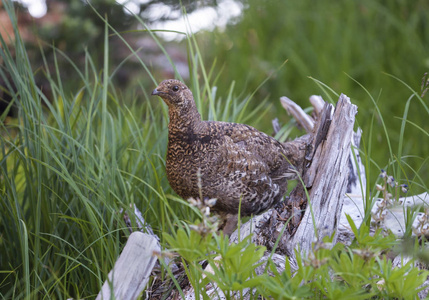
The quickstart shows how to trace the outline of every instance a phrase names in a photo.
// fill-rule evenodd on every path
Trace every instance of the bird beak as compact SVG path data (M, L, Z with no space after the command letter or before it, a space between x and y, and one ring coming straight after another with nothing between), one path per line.
M160 92L156 89L154 89L151 94L152 95L158 95L162 92Z

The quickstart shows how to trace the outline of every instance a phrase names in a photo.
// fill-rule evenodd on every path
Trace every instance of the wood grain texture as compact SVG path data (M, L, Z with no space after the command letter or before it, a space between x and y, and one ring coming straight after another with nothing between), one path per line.
M321 238L325 235L330 235L337 231L339 223L344 197L348 182L350 150L353 133L353 129L357 107L351 103L349 98L342 94L338 100L326 140L322 142L324 143L316 150L317 162L313 161L310 168L306 172L303 179L305 183L310 176L314 176L309 191L309 202L303 218L294 236L288 243L289 252L291 255L298 244L302 252L307 253L311 250L311 245L315 238Z
M98 300L109 299L113 296L117 299L126 300L132 300L137 299L144 289L148 281L153 268L157 259L154 255L154 251L159 253L160 249L158 242L153 236L139 232L133 232L130 236L121 254L115 264L96 299Z

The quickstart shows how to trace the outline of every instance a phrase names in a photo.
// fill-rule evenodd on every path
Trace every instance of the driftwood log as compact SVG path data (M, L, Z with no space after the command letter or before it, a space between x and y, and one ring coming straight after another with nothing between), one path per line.
M152 270L155 265L157 258L153 253L160 252L160 248L157 239L150 235L138 231L131 234L121 254L115 264L113 270L109 273L108 278L103 285L102 289L95 300L110 299L119 299L128 300L137 299L145 287L149 280Z
M240 238L237 230L230 236L230 243L237 242L244 237L252 234L252 242L266 246L268 251L262 260L266 261L270 257L272 249L279 238L278 244L274 254L271 258L280 272L284 270L286 257L288 259L292 269L297 269L294 250L299 249L304 255L312 251L312 244L325 236L334 236L333 243L338 242L349 244L353 237L346 215L349 215L358 228L362 224L365 214L365 170L358 152L362 130L353 131L354 123L357 108L346 95L341 95L335 107L324 102L320 96L309 97L314 110L312 116L307 115L299 106L285 96L281 98L282 105L294 118L300 126L306 130L307 134L293 141L285 143L291 154L288 158L296 167L301 179L286 201L260 215L254 217L240 227ZM156 237L152 237L154 241L148 248L147 240L143 240L146 255L131 255L132 260L124 258L129 242L134 250L139 248L131 238L129 240L97 299L108 299L110 294L121 295L118 299L131 299L142 292L146 283L141 281L150 273L155 264L154 251L158 252L160 248ZM403 208L410 206L421 206L428 207L429 195L426 193L415 196L400 198L396 205L386 205L385 199L380 199L375 202L372 208L374 226L386 228L401 237L404 233L405 223ZM429 233L428 214L418 213L413 224L413 234L420 235ZM207 288L207 293L215 299L225 299L215 285L210 284ZM119 276L118 270L145 270L126 277ZM192 286L186 286L184 290L186 299L194 299L194 292ZM144 225L144 221L135 207L135 217ZM146 232L152 232L146 224ZM250 291L244 297L250 298ZM152 252L152 260L148 257ZM258 272L264 272L262 267Z

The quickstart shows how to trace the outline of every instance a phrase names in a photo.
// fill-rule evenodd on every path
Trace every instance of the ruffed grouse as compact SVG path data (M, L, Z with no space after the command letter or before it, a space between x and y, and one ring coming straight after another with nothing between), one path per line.
M169 114L168 137L168 146L166 162L166 169L168 181L175 192L185 199L192 198L216 198L217 200L213 210L222 215L230 214L237 215L241 200L241 215L246 216L259 213L268 209L280 201L287 190L287 180L295 176L293 169L286 158L288 152L280 142L248 125L214 121L202 121L194 101L192 93L186 85L177 80L169 79L162 82L152 93L162 98L168 106ZM200 195L199 181L202 187Z

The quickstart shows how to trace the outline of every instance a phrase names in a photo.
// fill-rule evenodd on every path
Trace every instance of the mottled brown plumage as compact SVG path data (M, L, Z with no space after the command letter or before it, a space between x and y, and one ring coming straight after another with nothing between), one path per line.
M186 85L177 80L170 79L162 82L152 93L161 97L168 106L170 121L168 127L168 146L166 162L167 177L172 188L177 194L186 199L191 197L200 198L199 179L203 198L217 198L214 210L222 214L237 214L241 200L241 215L246 216L259 213L273 206L283 197L287 189L287 179L294 177L295 173L286 159L287 152L284 146L276 140L248 125L232 123L211 121L202 121L197 109L191 92Z

